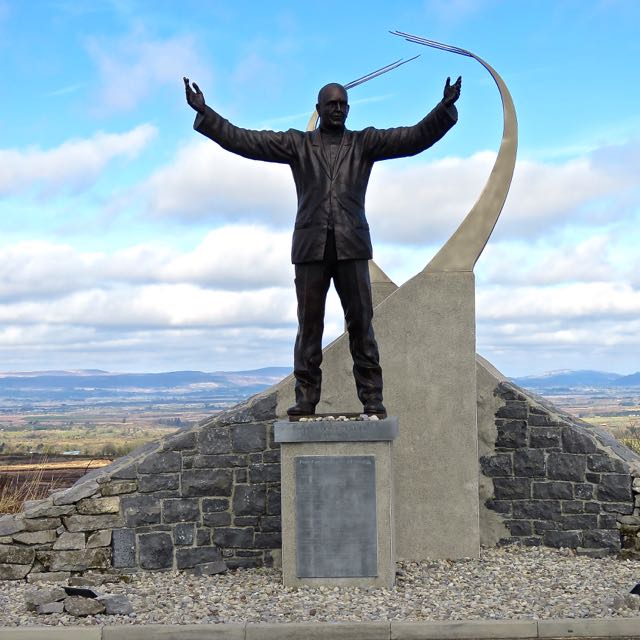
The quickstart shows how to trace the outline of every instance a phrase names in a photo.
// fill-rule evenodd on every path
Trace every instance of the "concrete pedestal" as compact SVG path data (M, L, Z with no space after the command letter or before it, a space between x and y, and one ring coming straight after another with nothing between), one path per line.
M367 587L392 587L395 579L392 466L391 451L392 443L398 432L398 418L392 417L377 421L346 421L327 420L308 422L276 422L274 429L275 441L281 444L282 530L282 564L284 585L294 587L302 585L347 585Z

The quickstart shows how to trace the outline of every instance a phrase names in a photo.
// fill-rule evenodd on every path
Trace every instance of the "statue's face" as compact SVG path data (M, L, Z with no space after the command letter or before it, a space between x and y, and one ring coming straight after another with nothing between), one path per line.
M321 89L318 99L319 100L316 109L320 117L320 126L325 129L339 130L344 128L349 109L347 92L342 86L335 84L330 84Z

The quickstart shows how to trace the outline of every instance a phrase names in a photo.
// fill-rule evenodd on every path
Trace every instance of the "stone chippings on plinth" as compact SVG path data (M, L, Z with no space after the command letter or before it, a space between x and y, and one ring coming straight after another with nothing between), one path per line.
M90 472L70 488L55 493L43 500L27 502L22 513L0 517L0 579L20 579L54 573L61 577L93 570L125 573L137 570L187 570L202 575L218 573L228 568L272 566L281 546L280 523L280 449L273 441L273 424L275 417L275 392L258 396L191 429L144 446L106 467Z
M495 438L491 452L480 456L481 473L492 480L493 492L484 505L501 516L509 535L497 540L499 544L514 543L572 548L581 554L599 556L622 551L622 557L640 557L640 478L640 457L605 432L558 410L541 399L528 397L523 390L507 382L499 383L493 393L502 403L495 414Z

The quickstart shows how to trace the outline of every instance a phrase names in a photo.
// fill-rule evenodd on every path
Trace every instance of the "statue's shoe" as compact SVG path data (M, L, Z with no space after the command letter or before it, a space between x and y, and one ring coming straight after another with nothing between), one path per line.
M387 413L386 409L383 404L379 401L372 401L366 403L363 408L363 413L370 415L375 415L381 418L387 418Z
M292 416L306 416L315 414L315 405L305 402L298 402L287 409L287 415Z

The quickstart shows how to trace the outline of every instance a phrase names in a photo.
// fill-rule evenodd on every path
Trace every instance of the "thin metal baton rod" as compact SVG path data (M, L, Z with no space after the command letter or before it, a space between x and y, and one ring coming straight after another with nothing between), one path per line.
M344 85L345 89L349 89L359 85L372 79L384 74L397 68L420 57L420 54L406 60L400 59L388 65L350 82Z
M436 41L427 39L419 36L398 31L390 31L391 34L401 37L410 42L427 46L469 57L475 57L472 53L464 49Z

